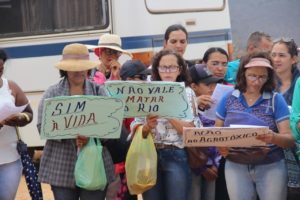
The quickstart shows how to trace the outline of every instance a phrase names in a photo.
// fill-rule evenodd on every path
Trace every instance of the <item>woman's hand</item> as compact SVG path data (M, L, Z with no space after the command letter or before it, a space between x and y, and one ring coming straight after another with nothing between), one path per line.
M14 114L10 116L4 120L2 125L13 126L23 126L28 123L29 123L25 116L23 114L19 113L15 114Z
M197 97L197 102L199 106L199 108L203 109L201 110L209 109L214 102L211 97L210 95L201 95Z
M83 146L87 144L89 138L85 136L78 135L76 139L76 144L78 148L82 148Z
M122 79L120 77L120 72L121 64L116 60L112 60L110 63L111 76L110 79L113 80L118 80Z
M276 135L277 134L272 131L270 129L269 132L266 134L264 134L256 136L256 139L260 140L268 144L274 144Z
M153 129L157 126L157 122L158 116L156 115L149 114L146 118L146 122L143 127L142 129L143 137L143 138L147 138L148 134L150 133L151 129Z
M218 147L218 149L217 147L218 151L220 154L221 155L225 158L226 158L229 153L229 148L227 147Z
M202 174L204 178L208 181L212 181L216 179L218 176L218 169L214 166L210 166L212 167L208 167Z

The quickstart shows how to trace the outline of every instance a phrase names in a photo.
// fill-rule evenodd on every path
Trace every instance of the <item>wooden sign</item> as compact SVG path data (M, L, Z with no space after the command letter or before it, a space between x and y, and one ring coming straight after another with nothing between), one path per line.
M268 127L262 127L242 128L220 127L208 127L196 128L184 128L183 133L183 141L185 146L190 147L207 147L211 146L222 147L241 147L262 146L266 146L265 142L256 139L256 136L263 134L267 134L269 129Z

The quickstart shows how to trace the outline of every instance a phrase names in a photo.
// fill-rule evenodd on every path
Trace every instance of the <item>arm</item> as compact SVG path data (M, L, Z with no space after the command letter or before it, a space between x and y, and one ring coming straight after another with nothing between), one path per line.
M290 125L292 130L293 136L294 134L295 139L299 141L300 139L300 79L298 79L295 86L292 103L292 112L290 116Z
M229 153L229 148L227 147L218 147L218 149L217 147L218 151L220 154L221 155L226 158L226 157ZM223 127L224 125L224 121L220 119L217 118L215 121L215 127Z
M168 120L176 130L177 132L178 133L182 135L183 131L183 127L194 127L194 123L193 122L189 122L181 120L175 119L168 119Z
M277 128L278 128L279 132L278 134L271 131L270 134L261 135L257 136L257 139L261 140L267 143L275 144L283 148L287 148L292 147L295 145L295 140L291 132L290 125L290 121L288 120L283 120L277 124Z
M15 105L17 106L21 106L27 104L28 104L22 113L19 113L11 115L9 118L5 119L3 124L5 125L12 126L24 126L28 124L32 121L33 116L33 112L30 106L27 98L24 93L21 89L15 82L11 81L8 82L10 88L12 92L12 94L15 98Z
M292 147L295 145L295 141L290 127L289 112L286 102L281 94L277 94L275 97L274 102L273 114L277 124L278 133L273 133L271 130L269 134L258 136L257 135L257 139L259 139L267 143L269 143L277 145L283 148L287 148Z

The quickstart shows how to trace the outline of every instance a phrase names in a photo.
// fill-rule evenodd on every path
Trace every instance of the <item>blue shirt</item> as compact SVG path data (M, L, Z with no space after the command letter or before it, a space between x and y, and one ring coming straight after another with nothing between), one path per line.
M282 95L278 93L275 97L274 109L273 114L274 118L277 123L281 121L289 119L289 110L285 101ZM248 105L243 94L238 90L235 90L230 94L233 96L238 99L238 101L242 104L245 109L245 112L252 113L253 113L253 109L259 107L259 105L263 102L267 100L272 99L273 96L271 92L263 92L263 93L259 98L252 106L248 106ZM227 111L226 104L227 97L231 95L228 94L223 96L223 97L219 103L216 112L217 118L218 118L224 121L225 120ZM269 109L273 109L271 104Z

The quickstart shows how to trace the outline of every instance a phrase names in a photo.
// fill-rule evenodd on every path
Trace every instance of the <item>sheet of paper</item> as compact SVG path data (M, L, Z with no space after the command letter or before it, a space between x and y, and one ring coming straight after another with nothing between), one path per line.
M215 120L216 116L216 109L218 104L222 98L224 94L227 94L228 92L233 90L233 86L231 85L229 85L217 84L215 89L212 95L212 99L214 100L214 103L212 104L210 109L206 110L203 114L206 118L210 119Z
M10 116L14 114L22 112L26 107L28 104L21 106L17 107L10 101L8 101L3 99L1 100L0 101L0 122L4 120Z
M233 128L267 128L267 126L263 126L251 125L245 125L235 124L231 124L230 127Z

